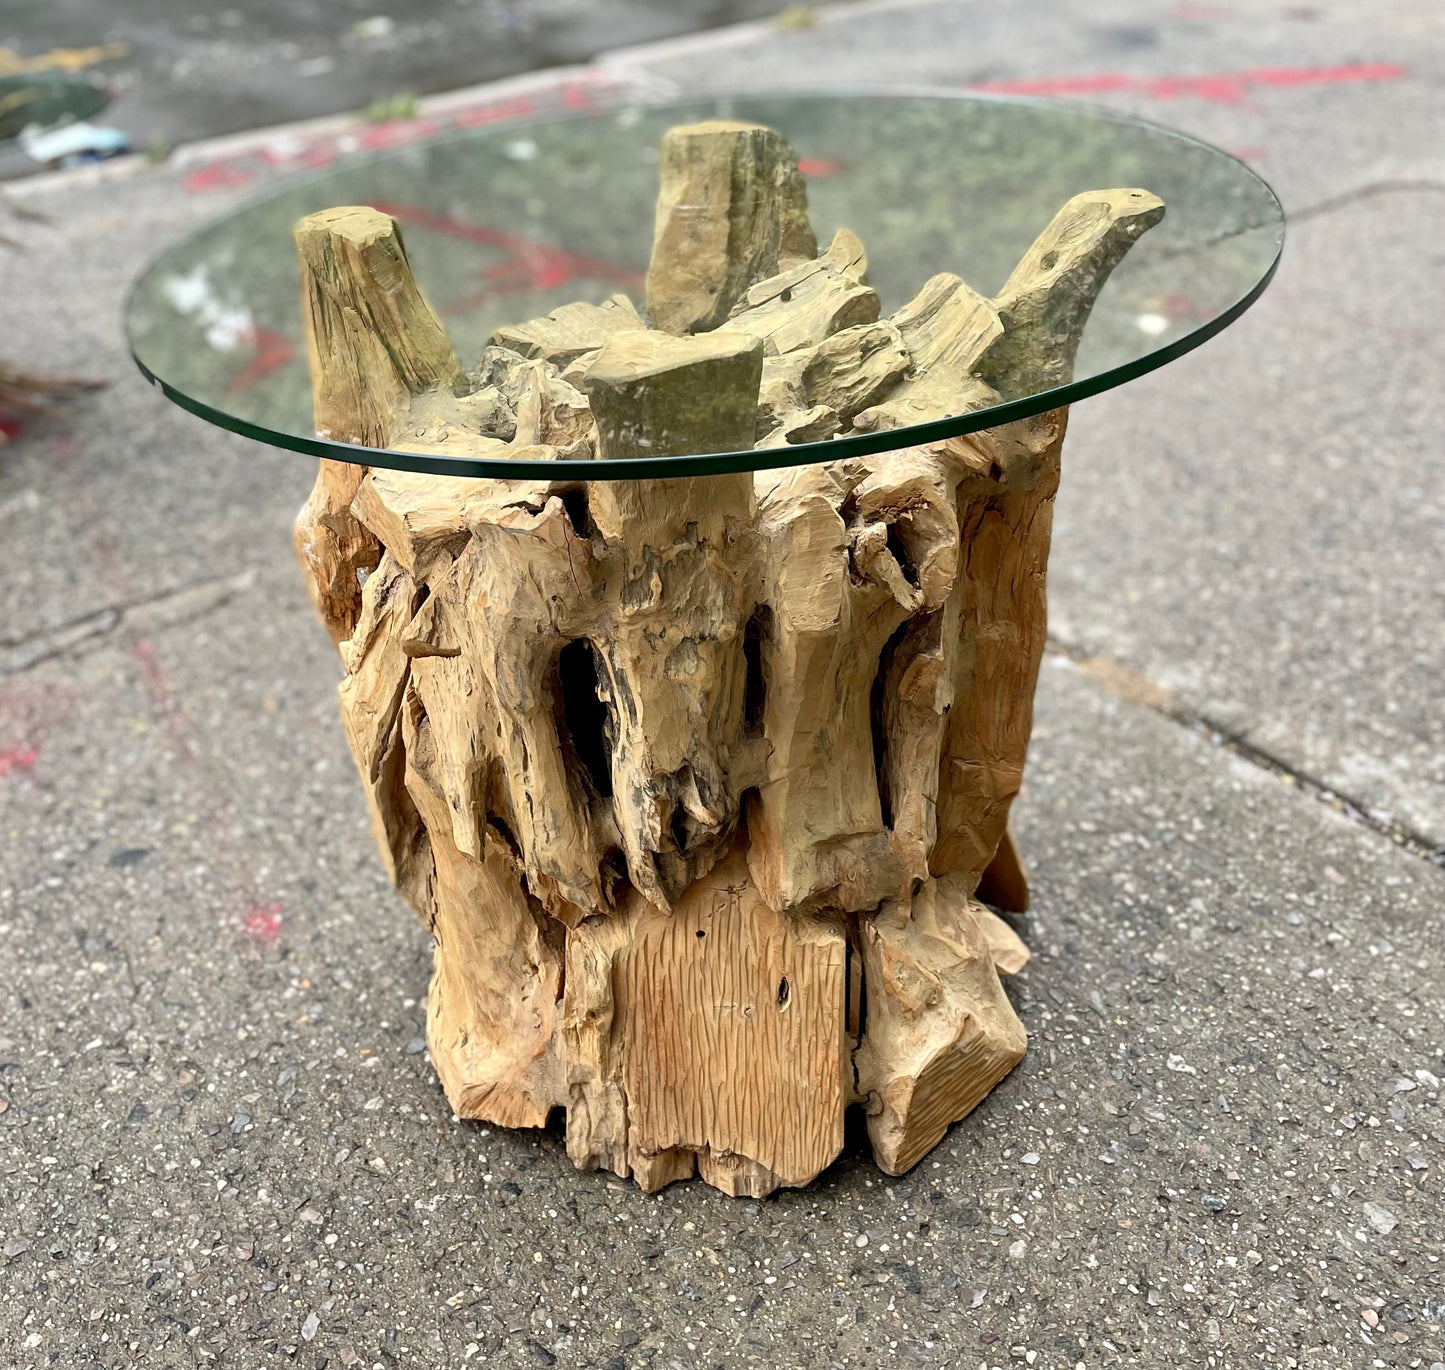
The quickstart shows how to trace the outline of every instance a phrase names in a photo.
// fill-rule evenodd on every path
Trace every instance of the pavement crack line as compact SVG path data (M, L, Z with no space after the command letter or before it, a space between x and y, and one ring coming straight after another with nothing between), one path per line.
M253 568L231 577L202 580L100 608L57 625L39 629L14 638L0 639L0 677L20 674L57 658L72 658L97 650L111 642L123 629L141 635L188 623L212 613L254 584L256 576Z
M1384 837L1409 854L1435 867L1445 869L1445 844L1435 843L1422 833L1372 811L1364 800L1344 794L1321 778L1295 766L1247 740L1242 734L1186 706L1178 697L1142 673L1110 657L1094 655L1050 635L1045 652L1072 662L1077 671L1110 695L1148 709L1202 737L1214 747L1232 753L1357 825Z
M1369 182L1338 193L1296 210L1286 211L1286 221L1291 224L1314 218L1383 194L1404 193L1445 193L1445 180L1428 177L1401 177Z
M1445 193L1445 180L1423 177L1413 178L1392 178L1360 185L1324 198L1297 210L1284 209L1286 227L1318 217L1380 195L1392 194ZM1167 261L1206 252L1224 243L1257 231L1276 228L1275 220L1267 218L1257 218L1208 235L1199 239L1159 250L1158 260Z

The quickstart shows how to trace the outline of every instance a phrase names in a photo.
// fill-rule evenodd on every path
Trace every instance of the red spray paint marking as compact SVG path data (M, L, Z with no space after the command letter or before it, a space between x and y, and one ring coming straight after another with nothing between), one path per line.
M530 253L539 260L544 257L564 260L575 274L587 274L606 279L625 279L636 282L642 273L605 260L549 247L524 237L415 206L384 203L374 205L378 210L404 222L464 240L478 242L514 253L524 258Z
M283 923L283 913L281 904L252 905L244 915L243 928L247 935L262 948L268 950L274 947L280 936Z
M183 188L193 193L201 193L244 187L253 184L256 178L254 173L228 162L217 162L196 169L186 174L182 179Z
M605 281L636 290L643 281L642 273L629 267L535 241L531 239L422 208L382 202L374 207L407 225L438 232L448 236L493 247L509 254L508 259L485 268L481 274L488 283L482 291L451 303L441 312L460 313L496 296L527 289L554 290L580 277Z
M184 706L177 698L172 680L158 659L153 642L141 638L131 645L131 655L139 665L142 678L165 725L175 751L185 764L194 765L197 759L191 721ZM251 941L264 950L272 949L279 938L282 925L282 907L278 904L263 904L249 875L242 872L239 878L246 912L242 916L241 925ZM206 785L205 814L216 852L223 856L239 844L229 801L214 783L214 775Z
M251 388L262 381L273 372L287 365L295 355L295 345L292 339L264 327L252 327L250 338L254 351L247 364L231 378L228 388L233 391L241 391Z
M0 777L8 776L13 772L32 771L39 757L39 751L31 747L0 750Z
M440 132L529 117L548 108L562 107L587 113L601 108L603 98L627 93L635 88L600 75L570 79L553 91L512 97L462 109L375 125L357 126L340 133L326 133L306 141L295 140L284 146L267 146L237 153L184 174L182 186L195 194L244 187L256 181L258 169L267 167L318 168L329 165L341 154L359 148L373 150L402 146L431 137Z
M971 88L987 93L1019 95L1066 96L1128 92L1139 93L1158 99L1197 98L1216 103L1234 104L1242 102L1250 90L1257 88L1289 88L1312 85L1334 85L1400 79L1409 74L1405 66L1389 63L1363 63L1318 68L1264 68L1186 77L1137 77L1114 73L1029 80L982 83Z
M123 552L113 537L102 535L111 522L99 502L95 483L75 474L80 449L72 434L58 434L50 440L53 466L63 479L68 508L76 517L78 526L93 531L81 540L96 570L121 598L135 598ZM237 852L245 853L231 797L237 787L227 768L201 755L199 773L192 771L192 785L217 857L229 858L231 892L246 911L280 911L265 904ZM197 762L196 730L150 640L140 639L130 645L130 654L139 667L141 678L181 760L191 766ZM0 719L20 710L21 716L41 710L64 718L73 710L67 686L51 684L32 709L24 709L24 699L16 700L13 684L0 691ZM38 747L33 743L4 769L33 764ZM24 730L34 736L32 726Z
M267 166L285 169L318 169L330 165L335 159L335 148L326 140L316 140L302 145L298 150L293 147L266 146L261 149L259 155Z
M573 79L566 82L562 89L562 103L566 108L588 111L600 107L595 92L591 85L583 81Z
M406 145L437 133L441 127L435 120L423 118L407 120L395 120L371 125L355 136L359 147L370 151Z
M460 112L453 117L452 122L456 127L470 127L517 118L524 118L536 112L536 102L526 96Z
M177 701L173 684L168 674L158 660L153 643L147 639L139 639L131 645L131 655L139 665L141 676L156 708L165 724L179 758L188 765L195 762L195 748L187 726L184 710Z
M838 174L842 169L842 164L835 160L827 158L800 158L798 163L799 171L806 177L813 179L824 179Z

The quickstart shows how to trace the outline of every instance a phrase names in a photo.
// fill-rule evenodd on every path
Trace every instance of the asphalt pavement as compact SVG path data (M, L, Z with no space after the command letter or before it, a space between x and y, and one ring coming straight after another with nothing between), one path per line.
M0 356L109 378L111 386L0 448L0 1364L46 1366L988 1367L1421 1367L1445 1365L1445 1115L1445 630L1445 469L1432 418L1444 380L1445 16L1434 3L1072 0L993 6L912 0L820 10L808 28L749 25L608 55L589 67L527 78L529 108L572 86L661 89L865 81L974 86L1092 99L1195 133L1241 154L1277 187L1292 219L1283 267L1265 298L1226 334L1157 373L1074 408L1056 514L1050 633L1018 829L1036 899L1022 930L1036 957L1010 988L1032 1039L1022 1067L907 1177L879 1175L858 1132L816 1185L753 1203L685 1183L656 1194L570 1166L558 1132L508 1132L452 1120L423 1050L427 941L380 871L334 704L338 666L292 566L288 528L314 473L310 461L212 430L145 388L125 356L118 318L125 287L155 248L366 125L295 128L10 188L55 222L6 221L26 254L0 252ZM439 105L456 112L519 99L516 85Z
M80 63L80 74L114 92L115 102L98 120L122 129L137 149L158 152L200 139L342 112L406 108L415 98L540 69L587 61L604 51L787 13L782 22L806 24L820 5L790 6L786 0L414 0L400 5L381 0L227 0L217 4L179 0L48 0L0 5L0 75L5 73L4 49L21 61L54 58Z

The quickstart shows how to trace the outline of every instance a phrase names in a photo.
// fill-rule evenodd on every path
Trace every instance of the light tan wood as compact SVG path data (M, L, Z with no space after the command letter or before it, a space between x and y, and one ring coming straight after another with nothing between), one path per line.
M297 534L318 607L342 649L342 713L389 872L437 940L427 1039L443 1086L458 1115L529 1127L564 1107L570 1158L656 1187L694 1175L733 1195L807 1183L839 1153L845 1108L862 1103L880 1166L907 1170L1015 1065L1027 1039L998 979L1022 970L1028 948L982 901L1019 912L1029 896L1007 821L1021 783L1045 628L1045 571L1066 415L1059 411L966 437L781 471L663 480L446 479L325 462ZM818 255L793 154L770 129L711 123L666 138L647 327L621 296L498 330L466 376L415 284L391 221L356 208L308 218L299 230L319 427L377 445L500 456L636 458L793 444L956 414L1065 372L1094 291L1157 207L1143 192L1107 191L1070 202L994 301L945 272L881 321L862 243L845 229Z
M763 344L749 333L720 331L687 338L648 331L618 333L600 348L583 381L598 426L599 456L616 459L730 451L751 448L756 428L756 409L762 368Z
M1008 398L1031 394L1069 382L1078 343L1100 288L1140 235L1163 219L1164 203L1140 188L1087 192L1070 199L1029 249L994 301L1004 330L979 365L984 378Z
M443 329L415 285L396 221L372 208L350 206L308 215L296 229L296 242L302 270L303 316L313 379L316 426L319 436L377 447L387 446L414 394L462 384L462 371Z
M378 565L382 545L350 509L368 468L322 458L314 486L293 527L293 544L304 573L310 601L338 646L353 634L361 611L361 589L365 575Z
M779 1183L804 1184L830 1162L841 1148L843 1112L853 1089L845 1035L846 937L840 920L774 912L751 884L741 849L691 886L669 915L635 893L614 920L589 920L571 934L565 1015L569 1033L586 1026L590 1052L573 1056L570 1074L587 1116L609 1119L604 1150L614 1171L635 1173L643 1188L657 1187L657 1157L666 1157L666 1179L695 1158L733 1193L767 1193Z
M297 225L296 240L302 275L302 312L312 376L317 435L375 447L388 446L415 394L461 383L461 370L447 338L413 282L398 227L389 217L367 207L341 207L310 216ZM380 545L349 510L365 469L324 460L318 481L295 527L296 548L306 570L312 601L338 643L354 630L361 606L359 577L379 563Z
M851 423L856 415L894 388L913 366L912 358L896 326L887 321L863 324L837 332L814 345L764 359L760 400L760 419L763 429L786 426L791 416L820 407L828 409L843 426Z
M992 400L989 390L974 373L981 356L1002 337L1004 329L996 308L955 275L943 272L926 283L919 293L890 320L911 360L913 373L879 403L857 414L853 425L863 432L917 424L983 406Z
M874 322L880 313L878 294L865 284L867 263L860 241L848 229L840 229L824 255L794 265L750 287L733 308L725 325L728 330L746 332L762 341L767 356L780 356L817 344L841 330Z
M869 1132L878 1165L891 1175L906 1172L940 1140L951 1123L968 1114L1023 1057L1027 1042L1025 1030L1002 990L987 937L981 929L964 882L954 877L927 883L911 902L893 901L861 926L868 1029L857 1057L860 1092L866 1094Z
M601 347L613 333L646 328L631 301L624 294L613 294L599 306L581 302L565 305L542 318L496 330L490 340L491 344L512 350L529 359L541 359L560 366L573 362L583 354Z
M980 901L1012 913L1026 913L1030 906L1029 886L1026 870L1011 828L1008 826L991 861L982 874L976 895Z
M992 910L979 902L976 896L970 907L976 924L986 943L995 969L1000 976L1011 976L1020 972L1030 959L1030 952L1020 937L1008 923ZM1011 839L1006 838L1000 852L1011 846Z
M793 151L778 133L762 126L735 121L715 120L671 129L663 138L660 159L661 187L657 205L652 255L646 282L646 309L654 327L670 333L696 332L720 326L748 287L785 267L813 259L818 251L807 213L806 190Z

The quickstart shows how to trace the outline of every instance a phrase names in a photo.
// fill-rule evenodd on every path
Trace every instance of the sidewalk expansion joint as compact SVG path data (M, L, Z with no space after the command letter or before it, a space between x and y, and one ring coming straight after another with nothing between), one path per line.
M1051 655L1070 661L1079 673L1116 698L1144 707L1195 733L1215 747L1235 755L1311 799L1326 806L1349 821L1388 839L1403 851L1438 868L1445 869L1445 846L1431 841L1427 836L1371 809L1363 800L1342 794L1324 780L1285 761L1247 740L1241 733L1185 705L1178 697L1140 672L1109 657L1095 655L1050 636L1045 650Z
M1332 195L1296 210L1286 211L1286 223L1292 224L1324 215L1380 195L1391 194L1445 194L1445 180L1427 177L1402 177L1370 182Z
M108 646L123 629L139 636L192 623L217 611L255 583L254 569L230 577L205 579L97 609L67 621L12 638L0 639L0 677L19 675L43 663L60 658L74 659Z

